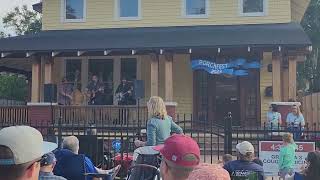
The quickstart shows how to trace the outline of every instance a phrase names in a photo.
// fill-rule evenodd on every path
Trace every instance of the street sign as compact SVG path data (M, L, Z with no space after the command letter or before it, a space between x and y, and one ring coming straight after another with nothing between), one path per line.
M263 163L263 165L264 171L266 176L277 176L279 171L278 167L279 155L280 148L283 142L279 141L260 141L259 144L259 157ZM301 166L305 164L305 159L307 156L308 152L311 152L315 150L315 143L313 142L296 142L297 145L295 161L295 171L300 173L301 169L300 171Z

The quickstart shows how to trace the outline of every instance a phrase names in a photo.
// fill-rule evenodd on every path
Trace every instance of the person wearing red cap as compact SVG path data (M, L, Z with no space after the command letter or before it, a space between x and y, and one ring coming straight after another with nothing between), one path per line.
M199 165L200 159L200 150L198 145L196 141L194 141L191 137L179 134L176 134L166 139L163 145L155 146L154 149L160 152L163 158L160 166L160 170L161 176L163 180L186 180L194 168Z

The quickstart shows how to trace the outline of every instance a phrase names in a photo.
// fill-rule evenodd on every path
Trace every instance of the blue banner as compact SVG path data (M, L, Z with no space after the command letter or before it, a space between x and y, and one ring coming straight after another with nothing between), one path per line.
M192 60L192 61L191 65L193 70L204 70L209 73L212 74L225 74L235 76L244 76L248 75L248 69L259 69L261 64L257 61L248 62L244 59L238 58L240 59L233 60L227 63L222 64L218 64L214 62L206 60Z

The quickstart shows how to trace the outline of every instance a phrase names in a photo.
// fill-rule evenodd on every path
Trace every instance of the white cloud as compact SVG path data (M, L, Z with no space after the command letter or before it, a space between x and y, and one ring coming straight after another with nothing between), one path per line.
M28 5L29 8L32 9L32 5L38 2L40 2L40 0L0 0L0 31L1 31L5 30L3 29L2 18L10 11L15 7L17 6Z

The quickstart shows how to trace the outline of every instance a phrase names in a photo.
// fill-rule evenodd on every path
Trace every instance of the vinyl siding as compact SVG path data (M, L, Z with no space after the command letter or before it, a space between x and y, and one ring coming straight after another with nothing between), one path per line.
M292 21L300 22L304 16L306 10L310 2L310 0L291 0L291 7L292 17Z
M244 24L280 23L286 23L291 21L291 0L268 0L267 15L260 17L244 17L239 15L239 0L209 0L209 14L208 18L186 18L182 16L182 0L141 0L142 17L141 20L122 21L115 19L115 0L87 0L86 11L87 16L85 22L79 23L63 23L61 17L61 0L43 0L43 29L46 30L69 29L83 29L106 28L133 27L143 27L166 26L178 26L201 25L221 25Z

